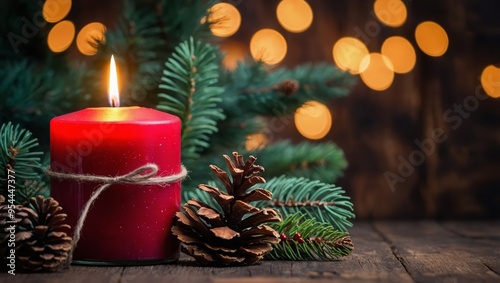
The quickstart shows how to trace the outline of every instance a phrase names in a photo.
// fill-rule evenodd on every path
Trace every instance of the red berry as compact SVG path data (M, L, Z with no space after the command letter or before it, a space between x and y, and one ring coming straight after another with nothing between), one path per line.
M320 237L316 237L315 240L316 242L321 243L322 242L322 238Z
M282 241L286 241L288 238L286 234L282 233L280 236L280 238Z
M296 241L300 244L302 244L304 241L305 240L301 237Z
M302 238L300 233L295 233L293 237L294 240L297 241Z

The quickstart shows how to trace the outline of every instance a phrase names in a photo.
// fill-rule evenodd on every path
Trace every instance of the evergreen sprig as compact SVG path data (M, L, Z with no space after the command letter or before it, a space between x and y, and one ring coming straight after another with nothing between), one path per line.
M208 0L204 1L196 0L161 0L161 7L158 11L162 29L166 39L168 40L171 46L188 39L191 37L202 38L209 38L213 36L209 28L211 22L207 21L201 22L204 17L208 18L210 12L209 8L220 0Z
M171 57L167 60L159 88L164 92L159 94L160 101L158 109L178 116L182 122L182 155L186 164L188 164L199 157L201 151L209 146L210 136L218 131L217 121L225 117L222 110L218 105L221 101L221 94L225 88L217 85L219 76L215 47L190 38L179 45L175 50Z
M277 244L273 244L273 249L266 257L267 259L280 260L335 260L340 257L349 255L353 249L353 245L348 233L336 230L333 226L327 223L317 221L313 218L309 218L303 213L298 212L288 216L279 223L268 224L280 234L281 241Z
M83 89L82 85L85 79L87 78L83 67L73 68L64 72L64 74L58 74L58 71L48 66L38 65L24 59L19 61L6 62L0 66L0 76L2 80L0 84L0 122L13 121L20 124L26 128L32 129L37 138L41 139L43 144L48 144L49 123L50 119L56 115L61 114L82 106L87 98L86 93Z
M267 169L263 176L267 178L275 176L280 176L284 174L291 177L302 177L327 183L332 183L342 176L347 164L343 151L338 146L331 142L327 142L316 144L305 141L297 144L293 144L289 141L285 140L276 142L261 149L250 152L255 156L259 156L259 162Z
M284 217L286 217L297 212L305 213L309 217L317 219L319 221L329 223L339 231L346 232L348 227L352 227L351 219L355 217L353 210L353 205L349 197L344 195L345 191L343 189L332 184L323 183L317 180L311 180L304 178L287 177L281 176L270 180L261 187L268 190L274 195L272 201L266 202L261 202L256 206L278 209Z
M0 131L0 193L8 200L8 185L9 175L13 175L15 182L14 189L15 187L15 201L19 204L23 204L32 197L38 194L45 194L47 189L44 183L41 179L41 172L42 166L40 162L40 158L44 153L32 150L38 146L38 142L36 138L32 137L32 133L10 122L1 126Z
M251 113L266 116L280 116L294 113L298 108L308 101L315 100L322 102L327 102L333 99L347 95L349 87L356 81L350 76L331 65L327 64L305 64L292 69L283 68L272 70L261 63L257 63L239 64L237 69L231 74L225 76L227 80L231 81L234 85L228 93L235 92L239 94L236 104L240 107ZM293 81L297 83L297 88L290 92L285 91L282 87L285 82Z

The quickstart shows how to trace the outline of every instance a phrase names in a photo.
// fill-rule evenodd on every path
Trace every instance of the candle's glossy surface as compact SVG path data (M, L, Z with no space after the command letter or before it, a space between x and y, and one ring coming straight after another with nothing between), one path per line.
M156 110L138 107L123 107L121 108L90 108L56 117L50 122L51 158L51 169L58 172L112 176L122 175L148 163L156 163L159 168L158 176L166 176L181 172L180 139L180 118ZM170 229L175 212L180 210L180 182L165 186L113 185L103 192L91 208L82 230L82 235L74 254L74 260L98 262L125 263L173 261L179 258L179 243L171 234ZM68 223L74 228L82 207L99 184L56 180L52 179L51 184L51 195L60 203L68 217Z

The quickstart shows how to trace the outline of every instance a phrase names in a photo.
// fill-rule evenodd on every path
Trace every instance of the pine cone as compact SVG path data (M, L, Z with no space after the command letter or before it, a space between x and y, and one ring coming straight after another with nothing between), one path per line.
M341 250L345 250L349 252L350 253L354 248L354 246L350 236L346 236L339 239L334 242L334 247Z
M275 86L276 89L282 93L288 96L293 94L297 92L299 89L299 82L295 80L286 80L279 83Z
M219 204L220 208L216 208L197 200L189 200L184 207L185 212L176 212L176 220L172 231L182 243L182 251L191 256L200 264L225 265L235 265L252 264L262 259L272 248L271 244L279 242L279 235L275 230L264 224L268 222L277 222L281 220L274 209L260 209L249 204L249 202L256 201L271 200L272 195L268 190L258 188L247 191L256 184L265 183L265 178L257 176L265 170L262 166L254 165L256 158L251 155L245 164L242 156L235 152L233 154L235 164L228 156L224 155L231 174L231 179L227 173L215 165L211 165L210 169L215 173L225 187L228 193L224 192L213 186L203 184L198 187L209 194Z
M21 221L28 216L26 212L21 211L22 205L15 205L10 208L11 211L9 213L9 207L7 202L5 202L5 198L0 194L0 257L0 261L3 267L6 263L6 256L8 256L7 252L14 246L15 237L9 242L11 231L18 226Z
M66 219L67 215L61 212L62 208L57 201L52 198L44 199L43 195L31 198L27 206L20 209L23 218L16 228L16 247L17 267L25 271L37 272L35 271L48 272L56 271L62 268L68 257L68 253L71 248L71 244L72 238L68 236L65 230L69 230L70 226L66 224L58 224Z

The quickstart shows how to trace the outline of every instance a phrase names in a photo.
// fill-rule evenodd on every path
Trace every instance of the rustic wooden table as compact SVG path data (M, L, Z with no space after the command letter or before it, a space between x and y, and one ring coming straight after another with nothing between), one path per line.
M38 283L49 282L74 283L81 282L104 283L153 282L218 282L222 283L239 282L271 283L278 282L454 282L500 282L500 221L462 222L448 222L417 221L413 222L359 222L350 230L355 246L354 252L349 256L338 261L330 262L309 261L305 262L277 261L264 261L254 266L218 268L210 267L199 267L187 258L182 258L178 263L169 265L126 267L96 267L74 266L70 269L59 273L45 274L18 274L14 276L3 273L0 277L0 282L34 282Z

